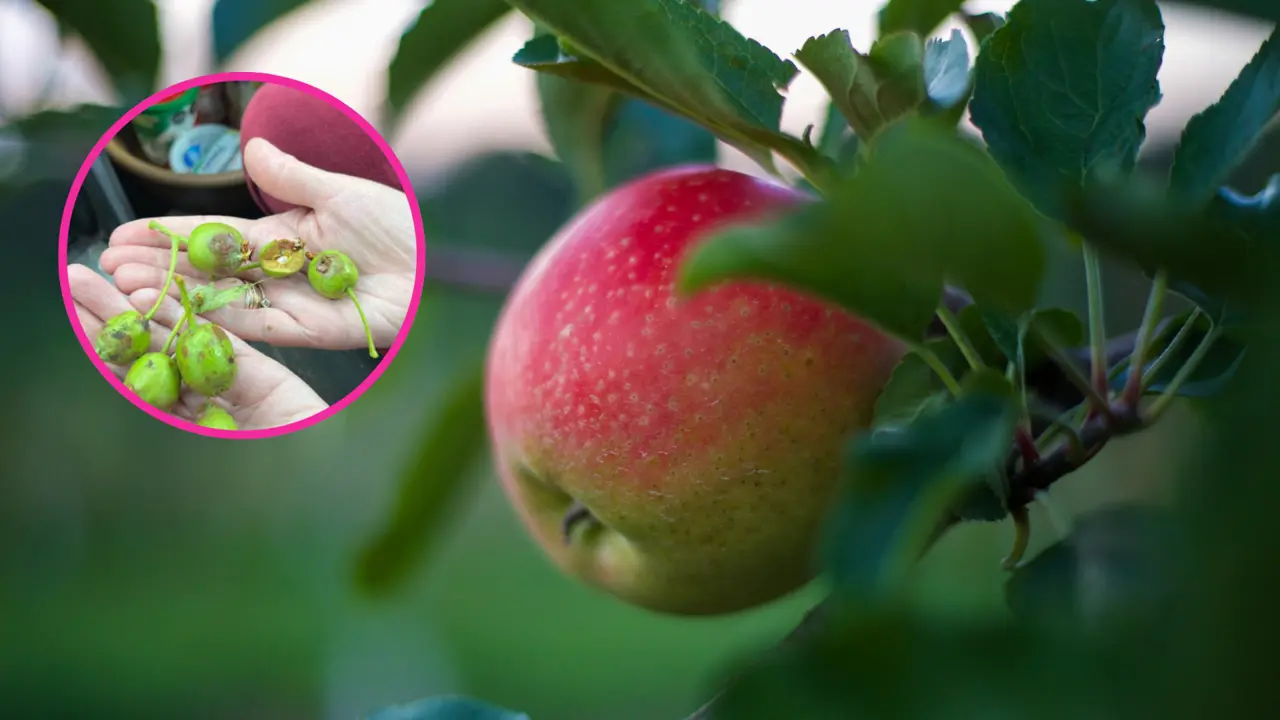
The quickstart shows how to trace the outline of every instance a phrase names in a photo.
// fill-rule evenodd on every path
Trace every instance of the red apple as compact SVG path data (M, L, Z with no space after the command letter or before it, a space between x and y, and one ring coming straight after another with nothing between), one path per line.
M813 577L816 540L837 483L842 446L851 433L869 426L875 401L905 348L851 313L794 290L757 282L731 282L687 298L672 292L678 265L691 245L725 223L763 217L811 199L798 190L743 174L711 167L680 167L645 176L600 197L560 231L531 262L509 297L496 329L488 357L486 406L497 467L506 491L528 529L562 569L627 601L656 611L689 615L727 613L764 603L804 585Z

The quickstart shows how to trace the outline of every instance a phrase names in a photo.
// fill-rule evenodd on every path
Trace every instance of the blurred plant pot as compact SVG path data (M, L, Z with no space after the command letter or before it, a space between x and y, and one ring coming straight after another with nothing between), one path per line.
M112 139L106 147L107 154L117 169L136 179L139 186L161 204L180 214L202 214L256 217L260 213L250 194L243 169L207 174L179 173L154 164L143 157L134 133L125 130Z

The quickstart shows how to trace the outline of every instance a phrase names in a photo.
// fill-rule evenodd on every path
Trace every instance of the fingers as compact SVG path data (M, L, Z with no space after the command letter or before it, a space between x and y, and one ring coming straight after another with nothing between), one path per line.
M131 245L167 249L171 247L170 237L148 226L154 220L176 234L187 236L198 225L208 222L218 222L228 224L244 231L253 221L233 217L207 215L209 216L185 216L137 219L120 225L112 232L109 242L110 247Z
M310 208L318 208L348 186L352 178L316 168L280 150L265 139L253 138L245 146L243 159L246 173L264 192L285 202Z
M109 247L103 251L99 263L103 271L113 276L118 284L120 283L118 272L121 267L131 264L153 267L158 270L158 281L154 287L158 288L162 285L169 266L171 255L171 248L167 245L162 248L143 245L122 245ZM185 252L180 252L175 269L177 273L189 278L193 277L208 276L197 271L190 263Z
M126 295L108 280L84 265L74 264L68 266L67 270L69 287L74 300L82 308L100 320L104 321L123 312L134 309Z

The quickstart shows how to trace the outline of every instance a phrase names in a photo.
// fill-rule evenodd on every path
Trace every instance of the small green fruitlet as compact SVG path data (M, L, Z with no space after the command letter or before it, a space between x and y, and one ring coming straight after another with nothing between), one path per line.
M139 357L130 368L123 383L142 400L152 406L165 411L169 410L179 399L181 380L177 366L173 358L161 352L150 352Z
M96 337L94 347L100 359L107 363L118 365L124 365L132 363L146 353L151 341L150 322L143 314L135 310L129 310L109 318Z
M237 229L227 224L218 222L208 222L197 226L192 232L187 241L188 260L194 268L216 277L226 277L234 275L248 259L251 253L248 244Z
M226 430L238 430L238 427L232 415L219 406L211 402L205 405L197 420L197 425L208 428Z
M334 250L327 250L315 255L308 269L308 281L319 294L329 299L338 299L354 288L358 281L359 273L355 263L344 253Z
M177 341L176 359L182 380L195 391L207 397L215 397L227 391L235 381L238 369L235 360L233 344L223 329L216 324L206 323L197 325L183 333Z
M379 358L364 312L355 294L354 290L359 278L358 270L354 262L344 253L334 250L327 250L315 255L308 269L308 279L311 286L322 296L329 299L337 299L345 295L349 296L354 303L361 320L368 341L369 353L372 358Z
M262 272L269 277L276 278L286 277L300 271L306 263L305 245L301 240L279 239L267 243L259 253L259 262Z

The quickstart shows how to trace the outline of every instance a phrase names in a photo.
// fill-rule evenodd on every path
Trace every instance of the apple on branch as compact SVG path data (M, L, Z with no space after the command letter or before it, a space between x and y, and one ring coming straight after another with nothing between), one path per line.
M490 347L486 372L486 409L499 475L523 522L552 559L568 573L639 606L666 613L700 615L733 612L773 600L806 584L816 574L815 547L840 474L841 449L850 434L870 425L875 401L906 348L866 322L826 302L780 286L751 282L731 282L690 297L677 296L672 287L682 256L696 241L728 223L755 220L813 199L799 190L740 173L704 166L686 166L650 174L601 196L562 229L530 263L506 302Z

